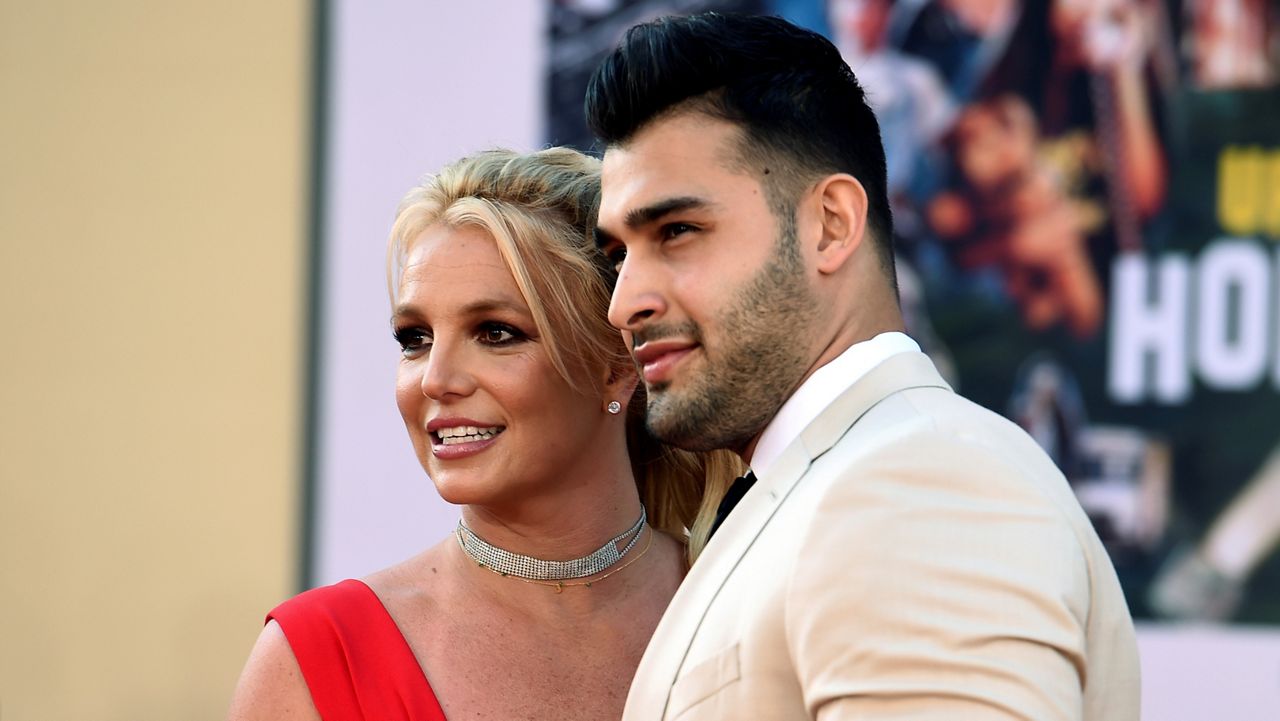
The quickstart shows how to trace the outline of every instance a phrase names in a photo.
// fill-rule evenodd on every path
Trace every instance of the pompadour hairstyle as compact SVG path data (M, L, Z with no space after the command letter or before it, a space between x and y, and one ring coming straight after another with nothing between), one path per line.
M739 155L745 169L755 168L777 217L792 217L799 195L822 176L842 171L859 179L869 196L868 224L889 278L893 279L892 218L886 191L886 165L878 123L854 74L828 39L776 17L710 13L686 17L670 16L632 27L590 78L585 101L587 124L604 146L624 145L649 123L669 113L692 110L739 125L744 130Z

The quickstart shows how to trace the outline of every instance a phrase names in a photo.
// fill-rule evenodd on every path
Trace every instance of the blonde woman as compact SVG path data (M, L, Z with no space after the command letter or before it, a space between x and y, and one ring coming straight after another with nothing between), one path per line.
M406 196L395 223L389 249L394 335L401 349L396 396L410 439L427 474L444 499L461 507L461 520L453 533L419 555L368 577L306 592L274 609L247 663L232 703L231 719L599 719L620 717L630 681L653 630L714 519L714 507L699 508L705 486L726 487L739 468L735 455L699 456L661 446L645 433L636 372L620 336L606 321L611 279L592 241L599 191L599 162L569 149L552 149L525 155L496 150L460 160Z

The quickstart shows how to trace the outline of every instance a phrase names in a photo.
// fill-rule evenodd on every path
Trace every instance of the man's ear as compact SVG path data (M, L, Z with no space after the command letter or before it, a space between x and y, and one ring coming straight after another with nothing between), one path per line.
M838 173L829 176L818 183L812 192L820 211L821 236L817 247L818 259L817 270L823 274L836 273L863 243L866 233L868 202L867 194L861 183L853 176L845 173Z

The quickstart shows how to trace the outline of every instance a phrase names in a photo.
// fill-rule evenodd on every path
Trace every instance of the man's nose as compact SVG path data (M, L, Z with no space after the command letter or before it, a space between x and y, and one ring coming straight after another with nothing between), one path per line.
M650 321L661 317L667 311L667 306L660 271L644 259L630 254L620 268L610 303L608 317L612 326L625 331L635 331Z

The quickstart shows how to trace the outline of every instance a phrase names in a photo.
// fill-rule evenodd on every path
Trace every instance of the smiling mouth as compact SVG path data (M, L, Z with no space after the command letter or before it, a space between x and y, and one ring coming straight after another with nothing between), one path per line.
M658 390L667 386L674 380L677 368L683 360L700 347L698 344L665 344L661 346L644 346L634 356L640 369L642 378L650 389Z
M437 444L445 446L476 442L492 439L505 430L503 426L484 427L468 426L461 426L450 428L440 428L430 434Z

